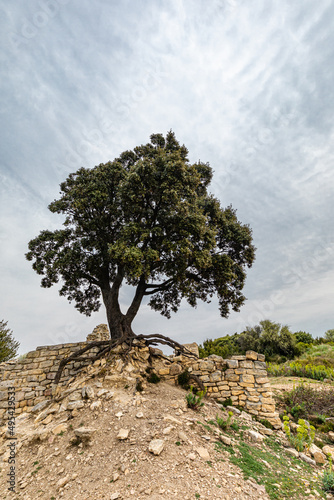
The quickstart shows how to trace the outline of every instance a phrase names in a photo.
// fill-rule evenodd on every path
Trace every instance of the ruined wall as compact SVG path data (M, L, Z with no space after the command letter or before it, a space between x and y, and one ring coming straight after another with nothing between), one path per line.
M212 355L205 359L189 358L182 355L171 356L169 361L153 357L153 369L158 375L167 380L177 382L177 378L180 373L186 370L199 377L207 388L208 395L216 399L224 400L230 398L235 406L244 407L246 411L260 418L264 418L271 422L275 427L280 428L281 423L275 410L275 405L272 397L263 355L248 350L245 356L234 356L230 359L224 359L219 356ZM0 425L8 406L8 387L15 387L15 413L29 412L36 404L51 397L52 385L61 359L70 355L76 350L85 346L87 342L38 347L35 351L29 352L24 359L11 361L0 364ZM139 344L131 350L130 367L134 375L144 373L147 365L147 360L150 355L149 348ZM65 367L60 383L65 384L83 368L88 365L87 370L92 369L89 361L73 361ZM105 364L106 360L99 360L94 363L95 368ZM98 352L96 348L91 350L89 356L93 356ZM112 365L107 369L111 372L117 368Z

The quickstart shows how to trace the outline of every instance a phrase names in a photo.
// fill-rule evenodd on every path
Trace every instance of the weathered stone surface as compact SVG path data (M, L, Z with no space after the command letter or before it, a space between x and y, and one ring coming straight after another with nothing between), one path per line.
M334 459L334 447L332 446L326 445L322 448L322 452L326 455L330 454Z
M51 404L51 400L46 400L37 404L31 409L31 413L37 413L43 410L49 405Z
M122 440L126 440L128 438L130 430L128 429L120 429L117 436L117 439Z
M208 461L210 460L210 456L208 450L206 448L202 447L199 447L195 450L201 458L206 461Z
M170 367L169 370L169 374L173 376L179 375L183 370L183 369L181 365L177 363L173 363Z
M291 455L297 458L299 457L299 453L296 449L292 448L286 448L285 450L287 454Z
M238 360L228 359L227 358L226 363L229 369L237 368L239 367L239 363Z
M264 439L264 436L258 432L257 432L253 430L247 430L246 429L245 434L251 442L262 443Z
M231 438L228 437L222 434L219 436L219 440L225 444L225 445L230 446L232 445L232 441Z
M93 387L89 386L84 386L82 389L82 398L85 399L93 399L95 394L94 391Z
M246 359L253 360L257 360L258 358L258 354L256 352L252 351L246 351Z
M153 439L149 444L149 452L153 453L155 455L160 455L164 448L164 446L165 442L163 440L159 439Z
M315 466L316 464L315 460L314 460L303 453L299 453L299 458L303 460L305 462L311 465Z
M74 429L74 431L75 435L79 438L83 440L90 440L93 435L96 431L96 429L95 428L87 427L80 427L76 429Z
M67 410L71 410L83 408L84 406L84 405L83 401L79 400L81 401L70 401L67 405Z
M57 425L52 429L52 433L55 435L59 435L58 434L66 432L68 428L67 424L63 423L61 423Z

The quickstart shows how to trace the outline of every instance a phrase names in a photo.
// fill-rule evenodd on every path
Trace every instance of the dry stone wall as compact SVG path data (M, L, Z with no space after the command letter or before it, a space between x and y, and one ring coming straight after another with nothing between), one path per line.
M248 412L260 418L267 419L276 428L281 428L281 422L275 410L275 404L273 400L267 375L266 364L262 355L249 350L245 356L234 356L230 359L224 359L219 356L212 355L205 359L191 358L181 355L171 356L169 361L154 357L154 348L150 354L149 347L138 345L131 350L131 371L135 374L145 373L145 367L150 356L153 360L153 370L164 379L177 383L178 375L186 370L190 373L199 377L206 388L209 396L217 399L224 400L231 398L233 405L243 407ZM35 351L29 352L24 359L15 360L0 364L0 425L2 419L6 418L5 414L8 407L8 387L15 387L15 411L17 416L23 412L29 412L37 404L51 397L53 384L60 360L87 345L87 342L38 347ZM64 385L84 367L89 371L92 367L90 361L73 361L64 368L60 384ZM106 360L99 360L94 362L95 366L105 365ZM91 357L98 352L96 348L89 352ZM111 372L118 367L111 366L108 368Z

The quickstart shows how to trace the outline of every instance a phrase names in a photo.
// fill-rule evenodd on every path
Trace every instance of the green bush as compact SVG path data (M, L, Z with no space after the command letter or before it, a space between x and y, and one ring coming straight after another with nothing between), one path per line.
M309 425L304 419L299 419L298 421L297 436L293 435L290 430L289 420L289 416L283 416L283 423L284 431L289 441L294 447L298 452L301 452L308 449L314 440L315 434L315 428L311 425Z
M185 398L187 403L188 408L190 408L196 411L198 411L200 407L204 406L204 403L202 402L203 396L204 398L206 391L206 387L204 391L198 391L196 395L193 390L193 386L190 386L190 393L187 394Z
M217 415L216 417L216 421L219 428L223 430L225 430L229 428L231 424L231 420L233 415L233 412L229 410L227 419L225 420Z

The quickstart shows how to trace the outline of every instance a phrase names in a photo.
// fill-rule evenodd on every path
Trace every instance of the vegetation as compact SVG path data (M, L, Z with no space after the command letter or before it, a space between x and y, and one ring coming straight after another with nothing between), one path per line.
M20 343L16 341L13 336L13 333L11 329L7 328L7 324L4 320L0 320L0 363L7 361L15 357L17 353Z
M202 401L203 397L205 396L206 390L202 391L198 391L195 395L193 386L190 386L190 392L185 396L188 408L190 408L196 411L198 411L200 407L204 406L204 404Z
M321 425L321 419L317 416L322 415L329 417L334 417L334 387L328 387L325 391L307 384L301 383L289 391L284 392L280 395L275 397L278 403L278 408L280 408L291 414L292 417L299 418L303 416L309 420L312 415L316 415Z
M224 430L228 429L231 425L231 420L234 412L230 411L229 410L227 419L225 420L217 415L216 417L216 421L219 428L223 430Z
M212 168L206 163L189 164L188 150L176 140L174 133L170 131L165 138L160 134L151 135L151 142L122 153L119 158L91 169L83 168L72 174L60 186L60 198L49 205L50 212L65 215L64 228L53 231L45 230L29 242L29 250L26 256L35 271L42 276L41 286L48 288L61 281L60 295L66 297L82 313L88 315L99 309L102 300L105 305L111 338L109 345L104 347L104 353L126 340L136 337L131 326L144 299L149 299L148 305L166 317L177 311L183 298L194 308L198 300L209 301L213 295L217 295L221 317L227 317L231 309L238 312L245 300L242 291L246 276L246 268L251 267L255 254L250 227L240 224L232 207L222 208L219 201L207 191L212 178ZM134 290L133 298L125 314L120 310L119 293L123 283L132 286ZM150 345L161 343L184 350L180 345L161 335L141 335ZM82 356L82 349L76 356Z
M307 450L313 442L315 435L315 427L307 423L303 419L299 419L298 422L297 434L295 435L291 432L290 427L289 417L285 415L283 418L283 425L284 431L289 441L292 445L298 452L302 452Z

